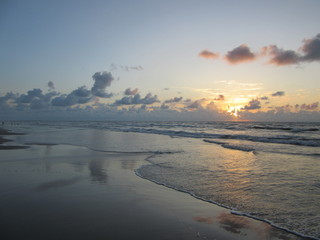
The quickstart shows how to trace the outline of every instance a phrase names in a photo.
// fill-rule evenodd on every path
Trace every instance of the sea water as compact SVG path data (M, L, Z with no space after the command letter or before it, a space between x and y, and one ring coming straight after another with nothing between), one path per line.
M141 152L149 153L148 164L142 166L136 170L136 174L142 177L177 190L186 192L196 197L231 209L236 214L244 215L266 221L273 225L301 235L320 239L320 123L286 123L264 122L103 122L30 122L6 123L7 127L31 134L13 137L20 143L47 143L68 144L86 146L97 151L126 152L136 153Z

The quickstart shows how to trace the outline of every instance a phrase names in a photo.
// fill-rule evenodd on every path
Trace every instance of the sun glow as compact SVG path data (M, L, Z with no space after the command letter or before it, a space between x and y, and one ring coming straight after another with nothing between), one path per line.
M239 116L239 114L240 110L244 107L242 106L228 106L226 109L227 112L232 116L236 118L240 117Z

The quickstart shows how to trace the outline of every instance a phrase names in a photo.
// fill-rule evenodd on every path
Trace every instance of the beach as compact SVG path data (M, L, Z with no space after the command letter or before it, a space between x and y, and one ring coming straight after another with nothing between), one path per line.
M119 153L93 150L88 147L44 142L39 139L37 143L28 144L27 149L1 150L0 170L1 208L1 239L302 239L301 237L273 227L269 224L246 217L233 214L230 210L195 198L188 194L174 190L139 177L135 172L140 166L148 164L146 160L151 155L147 153Z

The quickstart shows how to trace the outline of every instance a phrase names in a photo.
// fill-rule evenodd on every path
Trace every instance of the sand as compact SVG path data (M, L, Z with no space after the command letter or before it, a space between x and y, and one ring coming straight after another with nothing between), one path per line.
M4 143L12 142L12 140L4 138L1 136L16 135L21 135L21 133L16 133L12 132L0 127L0 150L8 150L23 149L28 148L28 146L14 145L1 145Z
M7 239L41 240L60 239L92 239L96 240L105 239L250 239L302 239L294 235L272 227L268 224L244 217L231 214L230 210L197 199L187 194L170 189L141 178L133 171L143 164L148 164L144 159L149 155L143 154L119 154L93 151L84 147L65 145L31 145L29 149L0 150L0 224L1 228L0 239Z

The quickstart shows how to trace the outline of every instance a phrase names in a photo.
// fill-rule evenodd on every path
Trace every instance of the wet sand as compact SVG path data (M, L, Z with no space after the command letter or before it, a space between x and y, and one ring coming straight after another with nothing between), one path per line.
M231 214L229 210L220 207L194 198L187 194L170 189L141 178L136 175L133 170L146 163L147 154L116 154L93 151L86 148L67 145L31 145L29 149L0 150L0 211L1 215L0 224L1 228L0 239L57 239L61 240L67 239L177 239L301 239L301 238L281 230L276 229L265 223L244 217Z
M0 150L8 150L23 149L28 148L28 146L12 145L1 145L4 143L12 142L12 140L4 138L1 136L14 135L21 135L21 133L16 133L12 132L0 127Z

